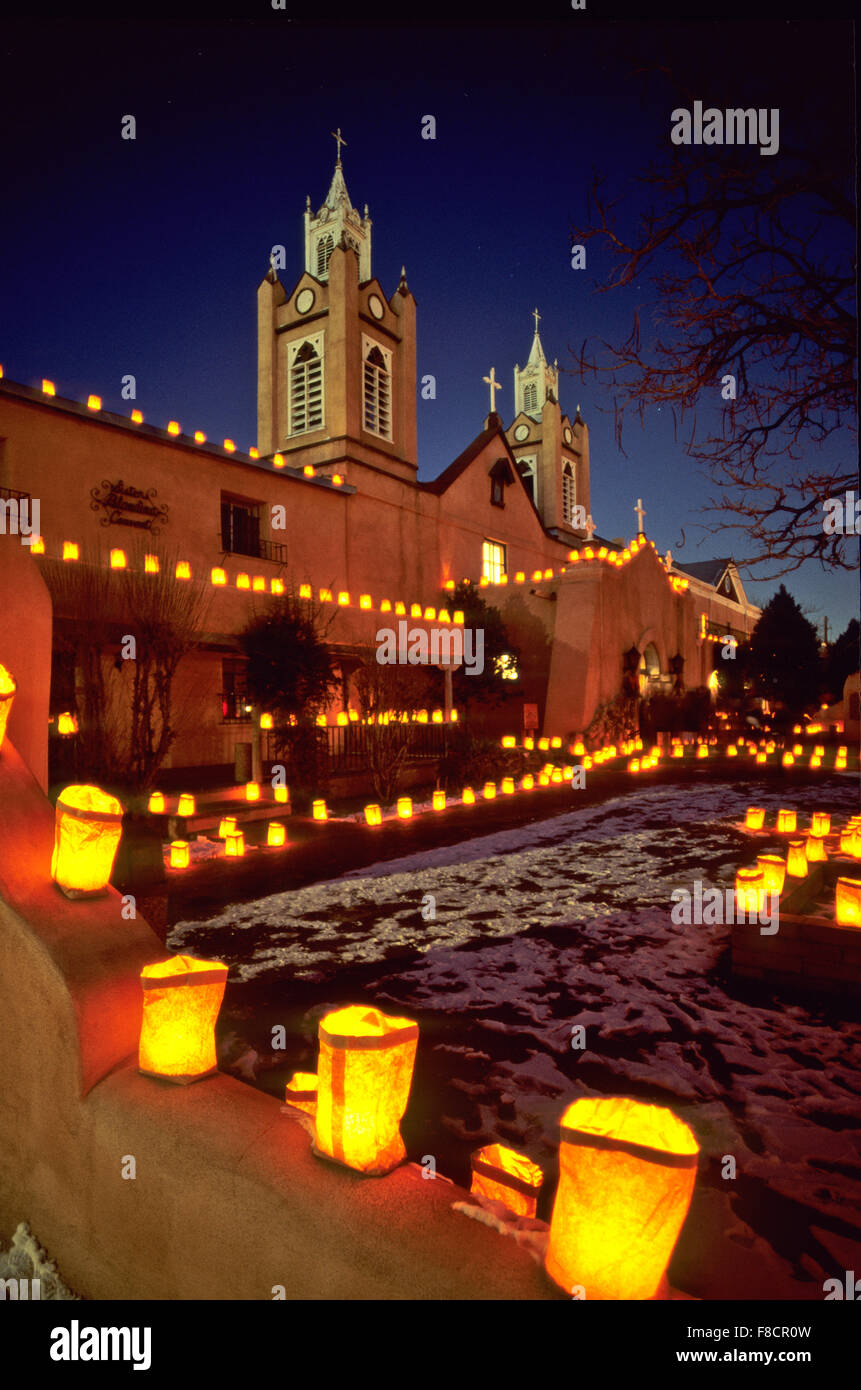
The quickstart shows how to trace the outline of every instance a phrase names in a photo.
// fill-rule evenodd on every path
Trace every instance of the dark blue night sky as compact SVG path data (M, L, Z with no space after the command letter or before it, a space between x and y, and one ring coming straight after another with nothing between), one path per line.
M302 216L307 192L315 212L326 194L334 162L333 127L345 132L344 171L353 204L371 207L374 272L391 295L404 262L419 311L419 373L436 376L437 400L418 402L420 477L433 478L479 433L489 405L482 378L493 365L504 388L497 406L508 423L513 405L512 368L528 356L536 304L545 352L573 371L571 351L594 334L616 341L627 335L634 307L655 308L649 281L608 296L594 291L609 270L596 241L585 273L570 269L570 225L585 220L593 165L607 174L609 191L636 198L635 176L667 146L671 100L656 87L644 101L632 68L656 61L685 62L702 73L703 97L720 105L766 105L763 84L783 73L781 141L805 140L805 122L844 106L851 120L849 33L845 26L748 28L708 22L670 31L612 25L490 31L297 29L287 22L260 28L110 29L48 23L41 31L7 28L0 40L0 111L4 195L0 239L0 360L8 377L31 384L50 376L63 396L101 394L107 408L127 412L119 380L132 372L145 419L251 445L256 435L256 293L273 243L287 246L287 292L302 271ZM705 536L696 523L711 490L677 440L666 410L628 427L620 454L602 388L571 375L561 379L562 406L572 413L578 402L591 431L592 512L603 536L632 536L637 495L644 497L647 533L682 562L741 551L737 537ZM810 563L784 581L818 625L826 614L835 636L858 610L857 574L827 575ZM847 433L830 440L825 456L851 461L855 445ZM747 585L752 598L762 604L778 581ZM121 117L136 116L137 140L120 139ZM436 117L437 140L421 139L421 117Z

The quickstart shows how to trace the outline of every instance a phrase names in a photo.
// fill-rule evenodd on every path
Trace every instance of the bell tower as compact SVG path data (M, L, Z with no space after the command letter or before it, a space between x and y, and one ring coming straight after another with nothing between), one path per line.
M416 303L403 272L394 293L388 296L371 270L371 221L366 210L362 218L350 203L340 156L344 140L339 129L333 133L339 152L327 197L315 216L307 198L304 216L304 270L288 292L272 266L258 288L258 449L264 458L278 451L294 466L332 467L349 481L352 466L363 465L414 482L417 469L416 388Z
M524 413L540 422L544 405L550 393L558 400L558 368L555 361L552 367L546 361L538 330L538 322L541 316L535 308L533 315L535 322L534 338L528 360L523 370L517 365L514 370L515 414Z
M371 277L371 221L366 203L363 217L352 207L344 178L340 150L347 143L341 135L340 127L332 134L336 141L338 151L335 168L328 194L316 215L312 215L310 197L306 197L306 207L304 215L305 271L323 284L328 280L329 261L334 248L342 242L356 252L359 262L359 282L367 282Z
M516 366L514 371L515 417L506 434L515 455L519 470L546 529L562 540L572 544L583 536L590 505L589 447L588 430L578 410L573 421L561 410L558 397L558 363L547 363L538 331L539 312L533 311L535 326L531 351L525 367Z

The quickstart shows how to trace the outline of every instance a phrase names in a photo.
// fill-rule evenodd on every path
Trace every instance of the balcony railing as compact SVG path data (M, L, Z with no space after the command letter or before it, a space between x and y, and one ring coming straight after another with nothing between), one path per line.
M219 532L219 542L223 554L241 555L269 561L282 565L287 565L287 548L286 544L260 538L256 540L242 540L237 537L229 537Z
M32 501L30 493L11 488L0 486L0 499L7 500L25 501L29 504Z

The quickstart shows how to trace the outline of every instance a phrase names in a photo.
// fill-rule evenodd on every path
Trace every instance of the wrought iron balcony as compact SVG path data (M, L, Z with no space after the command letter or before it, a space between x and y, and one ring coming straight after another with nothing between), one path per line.
M287 565L287 544L259 538L243 538L235 535L231 537L220 531L219 540L223 555L235 554L268 561L281 565Z

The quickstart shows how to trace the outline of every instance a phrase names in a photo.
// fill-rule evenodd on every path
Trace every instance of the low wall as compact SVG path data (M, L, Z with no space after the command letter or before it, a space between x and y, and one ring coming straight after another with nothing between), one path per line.
M833 901L833 883L840 871L857 878L857 866L847 862L841 867L833 860L826 865L817 865L792 893L781 906L777 933L761 934L758 925L733 924L731 935L731 960L733 973L771 985L782 985L856 999L861 997L861 932L855 926L840 926L803 909L826 884ZM802 910L792 910L797 903Z
M312 1156L308 1134L271 1098L222 1073L186 1088L139 1075L136 1063L141 1013L140 968L166 954L144 920L123 921L120 896L113 890L100 899L68 901L49 879L54 811L8 738L0 754L0 1230L9 1234L25 1219L54 1258L67 1284L94 1299L271 1299L274 1285L283 1285L288 1299L553 1299L559 1296L532 1258L513 1241L451 1210L464 1191L403 1166L384 1178L365 1178ZM137 1176L124 1179L130 1155Z

